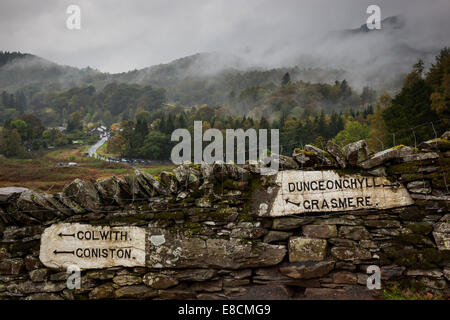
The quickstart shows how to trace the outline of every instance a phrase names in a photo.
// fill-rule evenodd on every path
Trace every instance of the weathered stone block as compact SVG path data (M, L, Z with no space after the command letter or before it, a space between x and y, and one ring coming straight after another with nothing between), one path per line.
M115 298L127 298L142 299L146 299L154 297L158 295L158 291L149 287L145 285L133 285L131 286L127 286L120 288L115 291Z
M142 283L142 278L139 276L131 274L124 274L122 275L118 275L113 278L113 282L118 285L121 286L133 285Z
M113 299L115 296L115 289L113 284L111 283L107 283L98 286L93 289L89 294L89 299L95 300L104 299Z
M445 280L443 279L438 279L430 277L418 277L417 280L425 286L425 287L433 289L442 290L446 288L447 288L447 284Z
M365 140L361 140L356 142L348 144L349 145L344 146L342 150L344 155L347 162L350 166L355 166L359 163L367 159L368 157L368 153L367 144Z
M359 226L343 226L339 228L339 237L355 240L365 240L370 239L370 234L365 227Z
M38 269L29 272L30 279L34 282L41 282L46 280L48 273L48 269Z
M67 284L64 282L41 282L37 283L30 281L27 281L19 283L13 283L7 287L9 292L14 293L25 294L36 293L53 292L57 292L61 291L66 288Z
M344 154L343 153L337 145L330 140L328 140L326 147L326 149L334 158L341 168L345 168L347 165Z
M273 220L273 224L272 228L275 230L282 230L282 231L295 229L301 226L311 222L311 219L306 219L294 217L288 217L284 218L276 218Z
M302 229L303 235L309 238L319 238L323 239L335 237L337 236L337 229L335 225L306 225L302 227Z
M235 269L246 268L256 266L269 266L278 264L286 254L286 247L279 245L271 245L259 242L255 243L248 242L233 238L229 240L223 239L210 239L204 240L197 237L187 238L183 236L166 234L166 242L159 247L157 251L153 244L148 245L148 257L147 266L155 268L161 268L165 267L174 268L203 268L211 267Z
M401 158L410 155L414 152L412 148L405 146L398 146L378 152L369 159L361 163L360 162L360 166L365 169L370 169L374 167L378 166L392 159Z
M19 187L3 187L5 188L0 188L0 203L4 203L10 201L12 201L20 196L21 193L25 191L27 191L30 189Z
M97 190L92 183L84 181L80 179L76 179L65 186L62 192L65 197L76 203L83 208L90 210L94 210L99 209L101 205L100 196Z
M305 147L305 151L314 154L317 158L317 164L321 166L328 167L332 166L336 167L337 163L335 159L328 153L323 150L312 145L306 145Z
M426 270L415 269L411 270L407 270L406 273L407 276L423 276L435 278L440 278L443 276L443 272L439 269L430 269Z
M252 239L256 239L261 237L267 233L268 231L262 227L260 222L241 222L237 224L237 226L231 232L230 236L233 238Z
M211 207L211 200L208 198L199 198L195 200L196 207L207 208Z
M22 259L18 258L12 258L14 259L9 259L1 260L0 263L0 275L17 275L19 274L23 271L24 267L24 262Z
M263 241L266 243L270 243L275 242L287 240L291 235L292 237L292 232L275 231L271 230L265 236Z
M356 284L358 279L357 280L357 275L353 273L345 271L339 271L341 272L337 272L333 273L332 278L333 278L333 282L339 284Z
M287 264L282 265L279 267L280 273L289 277L297 279L308 279L321 277L327 274L334 268L335 262L333 261L327 261L313 262L298 262Z
M444 267L443 274L448 281L450 281L450 267L446 267L445 269Z
M326 240L309 238L296 237L292 237L289 241L289 261L292 262L317 261L321 261L325 259L327 244Z
M203 281L208 280L216 276L217 272L215 269L180 269L182 270L177 270L170 273L170 275L180 281Z
M336 258L342 260L348 261L359 260L364 260L369 259L371 258L371 254L368 250L362 249L355 247L333 247L331 250L331 254Z
M205 292L216 292L221 291L223 287L223 282L221 278L217 280L200 282L196 282L190 286L190 290L196 291L196 292L200 291Z
M440 222L436 224L435 223L433 234L434 238L439 250L450 250L450 223L448 222Z
M144 276L143 280L144 284L155 289L166 289L177 285L179 282L176 278L170 277L163 274L157 273L148 273Z
M31 295L26 297L25 300L46 300L50 301L63 300L63 298L59 295L51 293L34 293L36 294L31 294Z
M87 277L93 279L104 280L108 280L113 278L116 272L113 270L94 270L96 271L91 271L87 272Z

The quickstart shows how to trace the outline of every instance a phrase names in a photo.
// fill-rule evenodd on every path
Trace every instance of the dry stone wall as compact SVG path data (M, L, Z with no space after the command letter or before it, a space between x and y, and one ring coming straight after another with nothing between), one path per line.
M309 298L370 298L375 294L366 287L368 265L380 266L383 287L393 280L405 286L447 294L450 277L450 232L449 195L450 142L447 132L443 137L422 143L416 148L398 146L376 154L370 154L364 141L359 141L341 149L330 141L324 151L310 145L303 150L296 149L291 157L279 156L280 173L272 176L261 176L258 172L262 163L253 163L243 166L228 164L185 164L155 177L138 170L132 175L121 178L113 177L99 181L83 181L78 179L70 183L59 194L44 194L18 187L0 188L0 299L286 299ZM67 286L67 268L74 265L81 269L81 288L71 290Z

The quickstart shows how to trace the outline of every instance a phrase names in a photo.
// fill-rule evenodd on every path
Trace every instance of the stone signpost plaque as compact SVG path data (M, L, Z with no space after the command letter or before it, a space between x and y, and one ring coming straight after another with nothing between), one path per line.
M45 230L41 237L40 258L41 262L46 266L52 268L66 268L71 265L75 265L82 269L106 268L116 266L123 266L127 267L136 266L145 266L145 229L137 227L122 227L94 226L86 224L70 223L59 223L51 226Z
M394 183L383 177L379 177L355 175L341 175L334 171L293 171L281 171L277 173L276 182L279 187L275 195L274 201L268 212L270 216L282 216L294 214L347 211L366 209L386 209L410 205L414 203L408 192L401 183Z

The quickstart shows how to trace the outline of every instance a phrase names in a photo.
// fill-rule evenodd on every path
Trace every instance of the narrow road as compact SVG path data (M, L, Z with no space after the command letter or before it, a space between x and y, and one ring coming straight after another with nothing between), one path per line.
M161 160L157 160L135 159L131 159L119 157L118 158L108 157L103 156L97 154L97 150L111 137L107 135L102 137L102 138L89 148L87 152L88 156L105 161L110 162L126 164L131 165L129 166L144 165L148 166L155 165L172 165L172 162L168 160L167 161Z
M88 152L89 157L92 157L97 158L97 151L99 147L100 147L108 140L109 136L108 135L103 137L102 138L89 148L87 152Z

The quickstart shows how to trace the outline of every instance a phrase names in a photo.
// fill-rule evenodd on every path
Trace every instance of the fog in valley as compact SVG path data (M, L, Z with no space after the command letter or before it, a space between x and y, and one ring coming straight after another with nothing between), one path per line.
M424 59L427 67L442 47L450 43L448 11L450 4L445 0L418 1L414 0L376 1L381 10L382 29L371 31L361 27L369 16L366 12L369 2L353 0L335 1L328 0L312 1L284 0L280 2L251 0L247 1L226 0L208 1L89 1L81 0L76 3L81 9L81 30L68 30L65 24L68 1L41 1L32 3L19 0L4 0L0 5L0 36L1 50L27 52L59 64L82 68L89 66L102 72L117 73L168 63L173 60L199 53L205 53L176 65L175 77L210 76L231 68L240 70L265 69L297 66L301 69L314 68L341 71L315 80L301 73L297 77L312 81L328 81L347 79L352 86L360 88L366 85L378 88L387 88L411 68L418 58ZM147 69L127 76L127 81L138 82L151 79L160 81L161 66ZM58 76L60 82L80 81L76 70L68 68ZM28 66L34 62L17 60L11 68L20 68L22 63Z

